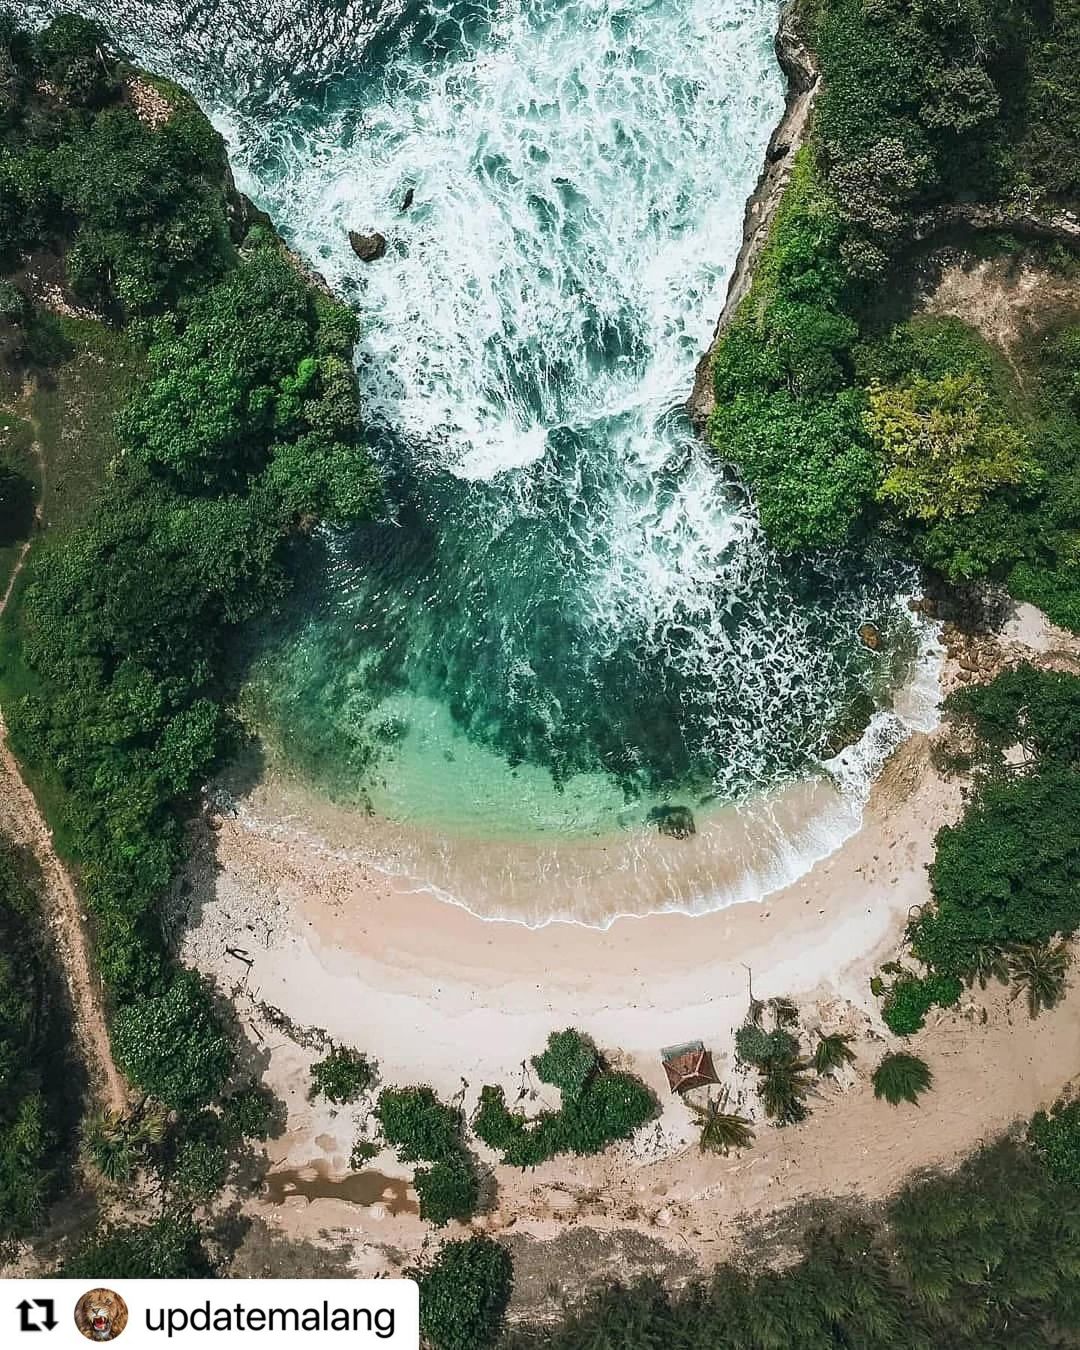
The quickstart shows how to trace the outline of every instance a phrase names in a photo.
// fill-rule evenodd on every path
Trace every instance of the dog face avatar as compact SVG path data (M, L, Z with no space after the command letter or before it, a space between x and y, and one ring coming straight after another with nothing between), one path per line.
M128 1311L123 1299L117 1293L105 1288L97 1288L86 1293L79 1299L75 1311L75 1323L82 1335L91 1341L104 1342L115 1340L123 1331L128 1321Z

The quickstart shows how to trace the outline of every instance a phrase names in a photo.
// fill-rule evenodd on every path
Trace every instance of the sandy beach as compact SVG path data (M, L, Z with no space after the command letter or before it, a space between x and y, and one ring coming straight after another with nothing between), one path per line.
M401 1187L408 1174L385 1152L357 1177L348 1156L371 1105L336 1110L306 1101L307 1065L318 1052L301 1048L277 1015L376 1057L383 1083L427 1082L471 1111L482 1085L496 1082L531 1111L555 1102L526 1064L552 1030L575 1024L654 1087L664 1108L659 1120L636 1139L595 1159L561 1158L529 1174L513 1172L479 1150L499 1186L494 1208L475 1223L549 1245L585 1231L608 1235L612 1246L592 1274L621 1273L675 1261L712 1262L729 1252L742 1220L824 1194L880 1198L918 1168L949 1163L1059 1094L1080 1059L1080 995L1032 1025L999 987L967 998L912 1039L941 1082L898 1130L893 1108L874 1100L868 1077L889 1038L869 988L870 975L900 950L906 918L930 897L927 870L936 831L960 814L965 784L939 775L932 762L933 735L915 733L892 755L872 792L860 830L797 881L762 899L698 916L663 914L618 920L606 929L556 922L540 928L482 919L361 862L365 821L271 778L257 784L235 807L201 822L184 904L182 954L230 995L265 1079L289 1104L289 1132L271 1143L271 1186L248 1205L254 1214L295 1238L331 1233L347 1240L354 1269L391 1269L414 1256L431 1237ZM733 1033L746 1014L750 973L756 997L785 995L798 1001L807 1044L816 1029L854 1032L860 1056L854 1070L824 1085L807 1124L783 1131L761 1123L756 1146L737 1159L701 1156L687 1106L668 1094L659 1055L662 1045L704 1039L733 1100L754 1114L752 1083L733 1063ZM1024 607L996 647L998 659L1074 664L1076 644ZM972 678L963 643L950 649L945 686Z

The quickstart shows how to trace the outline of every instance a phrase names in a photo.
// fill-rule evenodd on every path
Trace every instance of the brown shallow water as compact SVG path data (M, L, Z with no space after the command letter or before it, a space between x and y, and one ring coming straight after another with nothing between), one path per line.
M323 1160L303 1167L270 1172L266 1179L266 1199L273 1204L280 1204L299 1195L309 1202L320 1200L337 1200L363 1207L382 1204L390 1216L418 1213L418 1204L408 1198L408 1182L400 1178L389 1177L376 1170L367 1170L337 1178L331 1176L329 1167Z

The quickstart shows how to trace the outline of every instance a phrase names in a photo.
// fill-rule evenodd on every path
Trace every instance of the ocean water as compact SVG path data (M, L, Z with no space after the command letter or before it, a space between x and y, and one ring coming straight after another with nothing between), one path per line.
M253 5L236 0L93 0L79 8L102 19L138 60L187 84L226 135L239 184L272 214L289 241L358 309L364 326L357 364L373 444L388 483L386 517L353 533L322 536L320 559L254 670L248 705L278 758L337 798L430 835L433 856L453 841L549 841L655 835L654 814L676 803L705 816L790 783L832 776L845 806L814 828L806 862L853 828L873 773L907 729L932 719L931 633L914 627L903 602L916 580L889 560L838 558L796 567L768 548L746 494L693 437L681 409L720 310L739 244L743 212L784 97L773 49L775 0L303 0ZM385 233L388 255L365 266L349 250L349 229ZM856 632L870 621L887 636L882 651L868 652ZM894 693L915 674L920 697L898 704ZM698 876L687 907L711 903ZM785 876L800 866L780 840Z

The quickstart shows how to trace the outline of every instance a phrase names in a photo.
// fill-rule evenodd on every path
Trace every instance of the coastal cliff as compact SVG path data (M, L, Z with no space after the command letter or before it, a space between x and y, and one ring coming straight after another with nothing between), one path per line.
M709 347L697 365L693 390L686 407L696 428L702 432L715 403L711 372L714 347L750 288L756 263L767 240L773 218L788 185L796 155L805 138L819 82L819 73L812 54L798 33L798 7L794 0L790 0L782 7L775 44L776 57L787 81L784 113L769 141L763 169L745 208L742 242L728 288L725 304Z

